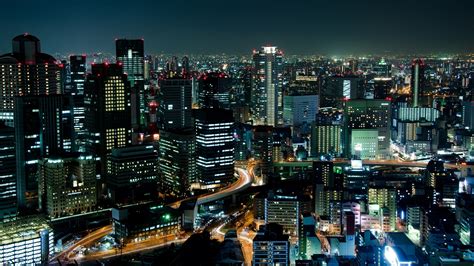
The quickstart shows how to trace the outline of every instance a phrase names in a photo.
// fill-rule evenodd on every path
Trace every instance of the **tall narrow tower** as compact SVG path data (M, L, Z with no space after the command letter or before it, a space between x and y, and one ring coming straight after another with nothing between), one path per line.
M282 123L283 107L282 99L283 95L282 87L283 53L274 46L265 46L259 51L254 51L253 55L254 65L253 79L252 98L251 108L252 112L252 117L255 125L264 125L275 126Z

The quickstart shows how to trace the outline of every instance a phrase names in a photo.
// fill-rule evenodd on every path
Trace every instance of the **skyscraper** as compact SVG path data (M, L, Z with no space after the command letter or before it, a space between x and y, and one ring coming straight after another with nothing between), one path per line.
M191 80L186 78L177 77L173 78L159 79L160 92L159 99L159 123L160 128L168 130L169 129L173 129L192 128L192 118L191 114L192 108L192 91Z
M344 152L348 158L354 150L363 151L364 149L368 150L375 149L367 153L372 155L376 158L383 158L389 155L390 137L390 102L385 100L351 100L346 102L345 108L344 131ZM372 131L370 141L375 138L376 147L369 146L364 146L363 143L356 143L351 141L358 137L366 143L369 143L364 134ZM355 131L357 134L353 135Z
M161 187L165 192L181 196L185 195L188 192L191 185L196 182L195 149L195 143L194 132L189 129L187 130L165 131L164 130L160 131L159 148L159 171L161 175L161 179L160 183Z
M417 107L420 105L420 101L423 94L423 90L425 90L426 83L425 76L425 65L422 59L415 59L412 63L411 89L412 95L412 107Z
M54 58L47 54L41 53L40 44L40 40L34 36L25 33L14 38L12 42L13 52L0 56L0 120L4 120L8 126L13 126L13 121L15 105L14 97L20 95L48 95L61 93L61 71L62 65Z
M265 46L259 51L254 51L253 55L254 65L253 79L252 100L251 106L254 125L264 125L275 126L282 124L283 108L283 81L282 77L283 65L283 53L274 46Z
M74 94L79 95L83 95L84 93L84 87L86 76L86 56L84 55L72 55L69 57L70 63L71 87L71 92Z
M147 105L145 97L144 84L144 39L138 39L131 40L127 39L118 39L116 42L116 57L118 64L122 64L123 71L127 76L129 83L130 81L131 95L131 123L134 128L140 125L146 125L146 109Z
M316 120L316 116L318 112L319 104L319 95L285 95L283 99L284 100L284 104L283 119L284 125L293 126L299 126L305 123L309 125Z
M199 106L202 108L213 108L215 107L228 108L229 106L231 83L231 79L228 75L224 73L213 72L211 73L206 73L199 77L199 90L198 94Z
M3 149L0 149L0 219L7 218L15 215L17 210L16 171L15 148L15 129L0 123L0 146Z
M15 97L15 113L14 117L15 125L15 139L17 187L17 195L19 207L22 208L34 209L38 207L38 163L42 158L53 155L58 155L63 153L65 148L64 143L65 137L72 131L72 127L63 127L64 111L70 111L70 98L62 95L43 95L41 96L21 96Z
M271 223L266 225L262 225L253 240L253 250L252 265L273 265L290 266L290 244L288 235L283 234L283 227L280 225L275 223Z
M228 183L233 179L234 169L234 155L235 151L234 144L234 125L232 111L221 109L198 109L195 114L196 146L196 159L197 181L205 188L213 188L223 186Z
M75 143L73 143L74 151L85 152L85 143L86 131L84 127L85 114L84 113L84 89L86 78L86 55L72 55L69 57L70 63L69 62L70 72L70 92L73 98L72 105L73 103L74 135Z
M123 74L122 66L118 64L106 64L96 64L92 66L92 73L87 76L85 91L85 127L88 131L88 137L86 145L86 150L94 155L99 159L100 165L98 174L105 177L107 155L115 148L127 146L130 141L131 122L130 117L130 89L127 75Z

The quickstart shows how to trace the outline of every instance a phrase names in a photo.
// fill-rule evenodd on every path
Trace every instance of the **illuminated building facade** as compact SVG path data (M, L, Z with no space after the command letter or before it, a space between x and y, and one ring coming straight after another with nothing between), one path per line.
M88 137L85 150L89 153L94 154L99 162L98 168L98 172L101 176L105 176L107 155L115 148L124 147L128 145L130 141L131 122L130 101L130 89L127 75L123 74L122 66L118 64L96 64L92 66L92 73L88 75L85 90L85 127L88 131Z
M17 201L16 178L16 170L15 147L15 129L0 123L0 147L3 147L0 151L0 219L7 218L16 215L17 209Z
M159 149L159 172L161 176L160 186L164 191L172 194L181 196L186 194L193 183L196 183L196 170L195 147L195 136L193 130L168 131L160 130Z
M395 228L397 217L397 212L396 205L397 207L396 198L396 190L392 188L369 188L368 193L368 203L375 206L373 214L377 216L382 219L382 228L384 232L391 232L395 230ZM383 216L386 216L388 219L385 227L383 221Z
M290 266L290 247L289 236L283 233L283 227L276 223L269 223L271 224L262 225L253 240L253 250L252 265L271 265Z
M71 156L65 157L52 157L46 158L40 161L41 179L40 192L45 194L42 198L46 201L43 204L48 215L51 219L89 212L95 209L97 203L96 184L96 165L92 155L75 155L71 154Z
M360 147L360 143L353 143L352 139L353 129L370 129L377 130L377 139L378 143L377 146L376 159L381 159L390 155L389 146L390 148L390 119L391 115L390 108L390 102L385 100L350 100L345 103L344 134L344 152L347 158L355 154L351 153L355 150L364 149L364 146Z
M72 133L72 121L68 121L71 106L70 103L70 98L62 95L43 95L41 96L23 96L15 98L15 147L16 157L17 195L19 207L22 208L34 209L38 208L38 164L41 159L52 155L56 155L60 154L69 148L65 145L65 141Z
M13 126L15 104L14 97L24 95L48 95L61 93L61 69L63 66L54 58L47 54L41 53L40 44L40 40L34 36L25 33L14 38L12 42L13 52L0 56L0 120L4 120L8 126Z
M264 46L262 49L253 53L254 68L253 77L253 86L251 99L251 106L254 125L261 125L276 126L283 123L283 81L282 77L283 67L283 53L277 47L271 46Z
M166 206L152 205L149 204L145 205L137 205L121 208L112 208L112 217L113 231L117 239L123 243L142 241L151 238L155 238L169 236L174 236L180 232L181 226L181 215L178 211Z
M118 63L123 65L123 71L127 76L128 81L130 82L131 94L131 123L134 128L140 125L146 125L146 117L147 107L144 83L144 39L116 39L116 58Z
M305 123L309 125L315 121L319 106L319 95L292 95L290 96L284 96L283 99L284 100L283 107L283 119L284 125L293 126L299 126Z
M158 153L152 145L140 145L113 149L111 153L108 157L107 175L106 180L109 197L116 204L129 204L141 201L151 200L157 198Z
M49 257L53 254L54 248L54 235L53 231L48 225L46 220L40 217L34 216L29 216L6 222L0 223L0 263L4 265L44 265L49 263Z
M311 156L316 157L321 155L330 154L339 155L342 151L341 139L342 135L342 129L341 125L327 125L314 123L312 124L311 139Z
M178 77L174 78L159 79L160 92L159 99L159 112L158 116L159 122L159 127L166 130L189 128L192 128L192 80Z
M214 109L202 109L196 110L194 118L195 122L196 138L196 159L197 181L205 188L213 188L223 186L231 182L233 178L234 170L234 156L235 151L234 134L234 125L232 111L223 109Z
M412 63L411 83L412 103L412 107L419 107L420 105L421 97L423 96L423 92L426 88L425 67L424 61L420 59L415 59Z
M85 141L87 133L84 127L85 118L84 107L84 91L86 76L86 55L71 55L69 58L70 62L70 66L71 92L73 99L73 108L74 130L74 136L73 151L85 152Z
M229 108L230 98L230 91L232 87L231 78L227 74L223 73L215 72L206 73L199 77L198 82L199 83L198 98L200 108L212 108L216 107L225 108Z

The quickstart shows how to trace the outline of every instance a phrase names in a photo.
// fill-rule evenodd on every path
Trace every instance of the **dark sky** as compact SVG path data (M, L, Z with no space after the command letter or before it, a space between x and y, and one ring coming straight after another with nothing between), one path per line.
M114 52L114 38L144 38L146 51L152 53L160 52L171 53L225 53L246 54L264 44L277 45L289 54L354 54L393 52L391 53L465 52L474 50L474 0L260 0L190 0L186 1L172 0L68 0L4 0L2 4L2 14L0 18L0 53L11 51L11 38L24 32L31 33L41 39L44 52L55 53L105 51Z

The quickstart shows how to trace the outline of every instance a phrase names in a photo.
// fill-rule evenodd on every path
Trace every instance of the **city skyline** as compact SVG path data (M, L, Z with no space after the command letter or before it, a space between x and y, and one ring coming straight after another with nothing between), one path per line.
M342 1L335 3L320 1L290 5L284 1L241 1L227 5L212 0L185 4L157 1L138 1L132 5L124 1L102 1L98 3L91 1L27 1L4 3L5 9L10 11L0 18L1 37L6 40L21 33L27 32L39 37L44 45L43 50L55 53L65 53L114 52L114 39L125 38L144 38L147 43L145 48L148 53L181 53L210 54L214 53L245 54L260 45L275 44L289 54L315 54L336 55L359 54L393 54L468 53L473 51L469 44L474 41L469 11L474 9L473 1L462 0L455 3L444 1L401 1L381 3ZM5 53L10 50L8 41L1 41L0 52Z

